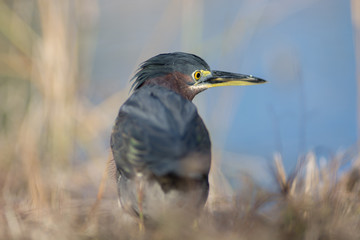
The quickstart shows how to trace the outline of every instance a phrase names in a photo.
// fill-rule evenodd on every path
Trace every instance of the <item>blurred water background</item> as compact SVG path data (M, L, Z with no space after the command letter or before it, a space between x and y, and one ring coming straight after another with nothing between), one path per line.
M105 0L99 2L98 32L91 77L92 81L89 85L88 94L94 103L100 102L120 89L130 87L129 80L139 63L158 53L177 51L191 52L203 57L212 68L255 75L268 80L269 84L253 87L240 87L211 89L197 96L195 100L200 112L210 131L214 150L220 153L224 171L235 176L240 169L245 169L257 175L264 175L272 161L274 152L281 152L287 171L294 169L298 158L310 151L314 151L321 157L331 158L337 151L344 151L355 145L357 140L356 107L355 46L350 2L338 0L278 1L158 1L134 1L130 4L124 2Z

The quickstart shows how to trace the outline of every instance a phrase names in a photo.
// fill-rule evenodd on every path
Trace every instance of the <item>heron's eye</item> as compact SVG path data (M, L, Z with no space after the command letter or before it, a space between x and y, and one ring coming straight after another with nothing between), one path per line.
M194 74L194 78L195 80L199 80L201 77L201 72L200 71L196 71Z

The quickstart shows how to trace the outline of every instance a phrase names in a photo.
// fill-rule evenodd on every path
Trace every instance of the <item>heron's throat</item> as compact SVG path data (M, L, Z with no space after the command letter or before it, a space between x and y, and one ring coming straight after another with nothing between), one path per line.
M173 72L175 73L170 73L166 75L156 77L147 79L144 83L143 86L148 85L156 85L164 87L173 91L177 93L190 101L192 101L195 96L199 93L205 90L205 88L196 87L192 87L190 83L194 82L190 76L183 74L179 72Z

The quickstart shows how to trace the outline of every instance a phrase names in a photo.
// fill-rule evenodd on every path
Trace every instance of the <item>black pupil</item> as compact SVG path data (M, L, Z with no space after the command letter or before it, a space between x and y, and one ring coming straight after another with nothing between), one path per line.
M197 80L198 79L200 78L200 73L198 71L195 76Z

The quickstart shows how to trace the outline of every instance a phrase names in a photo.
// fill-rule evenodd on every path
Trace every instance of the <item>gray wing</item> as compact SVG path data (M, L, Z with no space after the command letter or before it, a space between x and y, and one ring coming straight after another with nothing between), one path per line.
M202 120L198 114L195 105L174 92L157 86L144 86L138 90L124 103L119 112L111 137L111 146L113 153L116 166L120 174L129 178L136 172L149 172L157 176L173 175L182 177L193 178L202 178L208 175L210 167L210 141L208 132Z

